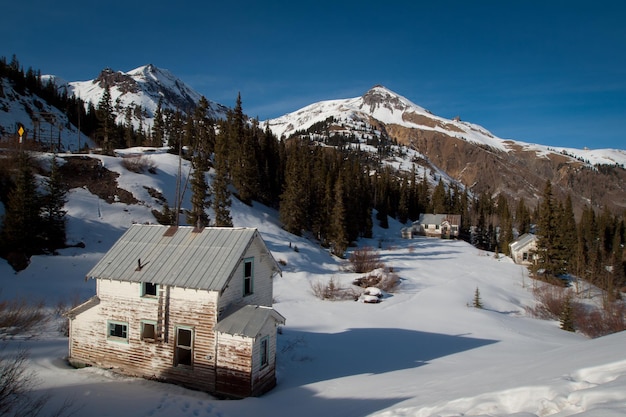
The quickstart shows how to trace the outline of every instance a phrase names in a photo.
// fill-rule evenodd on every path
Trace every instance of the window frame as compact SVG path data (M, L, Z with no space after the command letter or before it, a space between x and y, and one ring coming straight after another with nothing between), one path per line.
M184 368L192 368L194 363L194 337L195 335L194 328L189 326L175 326L175 332L174 355L174 366ZM190 332L190 346L183 345L179 345L179 333L181 330ZM181 363L179 349L189 351L189 364L185 363Z
M129 327L128 322L126 322L115 320L107 320L106 336L108 341L127 344L129 343ZM122 326L122 330L121 333L124 333L124 327L125 329L125 336L119 336L111 334L111 330L116 330L116 328L111 326Z
M156 298L158 297L159 285L151 282L141 282L141 290L140 288L141 294L139 295L143 298ZM147 285L153 286L154 288L154 294L149 293L146 291Z
M250 257L248 258L244 258L243 263L243 284L242 293L244 297L254 294L254 257ZM247 275L247 270L248 264L250 267L250 276Z
M141 320L140 329L140 339L145 342L155 342L157 339L157 322L153 320ZM154 336L153 338L145 337L144 333L145 331L145 325L149 325L153 326L154 330L153 334Z
M268 366L269 364L269 336L264 336L261 340L259 346L259 350L260 368L264 368Z

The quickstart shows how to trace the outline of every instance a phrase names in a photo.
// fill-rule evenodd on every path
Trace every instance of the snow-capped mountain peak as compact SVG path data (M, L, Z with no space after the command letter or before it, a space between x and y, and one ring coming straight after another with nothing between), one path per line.
M365 93L361 98L363 103L361 108L369 108L369 113L375 113L378 108L385 108L392 112L397 111L401 112L410 111L424 113L428 113L428 111L412 102L406 98L392 91L381 85L376 85Z
M68 83L68 93L73 94L96 106L102 97L105 87L109 87L118 122L124 122L124 110L128 108L141 108L144 118L142 122L143 126L150 127L160 99L163 109L177 110L187 112L194 110L202 96L166 69L159 68L152 64L148 64L127 72L115 71L109 68L105 69L93 80ZM226 107L217 103L209 101L208 116L215 118L224 118L227 111ZM140 123L133 113L133 122L136 128Z

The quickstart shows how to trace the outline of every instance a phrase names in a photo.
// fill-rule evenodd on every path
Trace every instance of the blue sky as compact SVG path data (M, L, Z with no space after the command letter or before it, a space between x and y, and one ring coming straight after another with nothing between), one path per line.
M105 66L125 72L149 63L169 70L207 98L232 107L240 91L245 113L264 119L277 117L317 101L359 96L378 83L443 117L456 117L481 125L501 137L555 146L626 149L626 2L616 0L587 2L577 1L367 1L192 1L110 2L23 0L4 3L0 31L0 55L9 58L15 53L22 65L72 81L94 79Z

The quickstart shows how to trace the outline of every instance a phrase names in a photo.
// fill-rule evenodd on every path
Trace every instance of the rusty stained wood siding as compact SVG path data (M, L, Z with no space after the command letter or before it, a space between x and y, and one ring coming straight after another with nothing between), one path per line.
M251 395L259 395L272 389L276 384L276 377L275 373L276 365L277 336L276 327L276 322L272 320L268 320L262 330L260 335L256 340L253 346L252 359L253 357L252 376L252 391ZM268 336L268 362L266 366L262 366L261 361L261 341L264 336Z
M217 392L232 396L245 397L250 396L252 391L252 361L253 339L239 336L227 335L220 332L218 341L217 352L218 360L216 366L217 381L216 388Z
M273 261L268 254L262 252L263 244L257 236L245 254L242 260L238 265L233 276L219 300L219 309L221 313L226 310L232 305L240 305L244 304L253 305L259 305L271 307L273 300ZM253 293L244 297L243 295L244 273L244 260L249 258L254 258L253 271Z
M97 290L100 301L98 305L79 314L72 320L70 346L71 358L73 362L94 365L105 368L111 368L128 375L160 379L181 384L205 391L215 391L215 335L214 328L216 321L215 307L218 295L214 292L176 288L170 288L169 294L168 341L141 341L141 320L159 321L158 313L159 299L141 297L141 284L106 280L97 280ZM174 358L176 331L177 326L192 328L194 332L193 347L193 367L174 367ZM107 324L109 320L128 323L128 343L107 340Z
M272 389L276 384L275 370L276 366L276 349L277 341L274 321L269 319L256 339L233 335L219 333L218 337L217 388L218 392L242 397L260 395ZM261 341L266 335L268 339L268 362L267 366L261 366L261 355L260 351Z

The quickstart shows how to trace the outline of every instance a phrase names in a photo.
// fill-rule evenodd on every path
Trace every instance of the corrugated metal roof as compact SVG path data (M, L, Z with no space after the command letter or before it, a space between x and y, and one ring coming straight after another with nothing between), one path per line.
M151 282L157 284L189 288L221 291L229 280L247 249L259 232L253 228L205 228L195 232L194 227L180 226L174 230L169 226L135 224L130 227L87 275L88 278L100 278L134 282Z
M270 318L282 324L286 319L271 307L251 305L246 305L223 319L216 325L216 330L221 333L256 338L267 321Z
M413 224L420 224L424 225L433 224L441 224L445 221L447 221L452 225L459 225L460 221L461 215L455 214L431 214L425 213L427 214L422 213L419 217L419 220Z
M510 244L510 247L514 250L524 247L528 245L537 239L536 235L528 233L522 235L516 240Z

